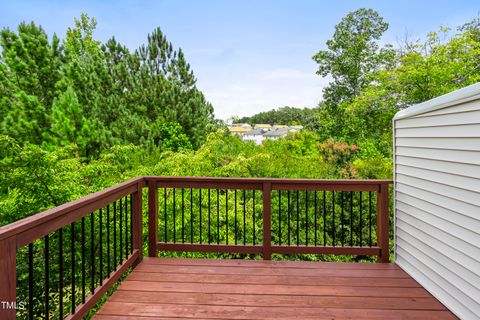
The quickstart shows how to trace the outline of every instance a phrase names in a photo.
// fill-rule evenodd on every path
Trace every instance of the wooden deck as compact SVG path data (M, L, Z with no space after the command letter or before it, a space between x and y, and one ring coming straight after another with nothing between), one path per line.
M316 262L271 261L188 259L144 258L101 308L94 318L99 320L116 319L307 319L455 319L457 318L400 268L393 264L320 263Z

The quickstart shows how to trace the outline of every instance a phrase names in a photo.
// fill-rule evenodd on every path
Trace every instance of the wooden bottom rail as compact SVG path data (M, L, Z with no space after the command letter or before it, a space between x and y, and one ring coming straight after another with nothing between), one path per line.
M192 252L207 252L230 253L259 254L261 254L263 249L262 245L229 245L207 244L176 243L157 243L157 250L162 251Z
M157 245L157 251L195 252L208 252L231 253L258 254L263 254L263 245L229 245L207 244L175 243L165 243L159 242ZM326 254L349 255L360 255L379 256L381 252L381 248L377 247L350 247L314 246L287 246L271 245L271 253L284 254Z
M271 247L272 253L285 254L325 254L348 255L360 255L379 256L381 251L380 247L357 247L321 246L282 246L274 245Z
M111 276L103 281L103 285L96 288L95 289L94 293L85 298L85 303L78 305L74 314L68 315L65 319L69 320L82 319L83 317L100 299L126 271L126 270L136 262L139 256L140 251L136 248L133 252L117 270L113 272Z

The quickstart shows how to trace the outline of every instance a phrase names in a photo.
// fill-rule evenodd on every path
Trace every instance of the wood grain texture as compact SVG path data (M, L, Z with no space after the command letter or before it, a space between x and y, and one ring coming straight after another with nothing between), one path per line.
M261 319L457 319L454 315L395 264L336 263L239 260L151 258L146 257L127 278L99 311L94 319L106 320L114 319Z

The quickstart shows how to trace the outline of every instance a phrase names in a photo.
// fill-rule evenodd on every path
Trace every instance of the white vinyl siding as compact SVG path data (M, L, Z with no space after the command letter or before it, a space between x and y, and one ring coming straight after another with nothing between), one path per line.
M480 319L480 101L477 96L480 92L480 85L475 85L468 89L471 98L462 100L457 93L455 97L461 103L454 103L445 96L435 101L445 101L451 105L444 105L436 109L432 101L405 111L394 119L395 169L395 255L396 263L443 303L453 312L462 319Z

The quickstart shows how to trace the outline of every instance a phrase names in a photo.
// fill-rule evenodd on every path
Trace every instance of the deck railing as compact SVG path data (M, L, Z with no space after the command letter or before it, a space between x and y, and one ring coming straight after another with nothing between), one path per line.
M388 192L389 180L331 180L179 177L139 177L126 182L0 228L0 319L13 319L17 316L30 319L51 318L81 319L128 269L141 262L143 254L143 238L142 189L148 186L148 255L155 257L159 251L212 252L251 254L261 254L264 259L271 259L272 254L329 254L378 256L379 262L389 262L389 227Z

